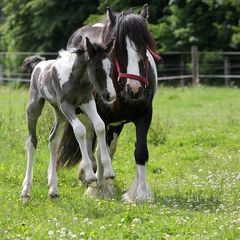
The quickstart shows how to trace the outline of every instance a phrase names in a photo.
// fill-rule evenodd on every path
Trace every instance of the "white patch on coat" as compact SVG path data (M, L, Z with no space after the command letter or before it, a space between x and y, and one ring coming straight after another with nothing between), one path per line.
M102 23L97 23L93 25L91 26L93 27L104 27L104 24Z
M57 71L60 82L60 86L62 87L64 83L66 83L69 79L76 56L76 53L72 53L68 51L62 50L58 52L60 57L59 57L54 64L55 67Z
M34 72L38 69L40 69L42 74L42 72L43 72L45 68L55 61L56 60L49 60L45 61L42 61L38 63L35 67L33 71ZM32 76L34 75L33 73Z
M156 83L156 87L157 87L158 77L156 65L154 60L153 57L147 49L147 56L151 66L152 66L153 70L154 70L154 74Z
M48 90L47 86L45 86L47 85L43 86L43 88L45 95L49 100L53 100L54 98L50 93Z
M111 64L108 58L105 58L102 63L103 64L103 68L105 71L107 79L107 89L110 95L110 99L108 100L112 101L116 99L116 93L113 83L112 79L110 78Z
M126 37L127 52L128 56L128 60L127 73L129 74L133 74L139 76L140 76L140 72L139 65L140 57L137 51L135 44L128 38L130 37ZM127 81L126 85L130 85L131 88L134 93L138 92L139 88L141 87L141 83L139 81L131 79L127 79Z

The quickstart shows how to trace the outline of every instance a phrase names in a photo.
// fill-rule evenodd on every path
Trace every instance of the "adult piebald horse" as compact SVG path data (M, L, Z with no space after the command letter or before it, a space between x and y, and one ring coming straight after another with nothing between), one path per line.
M125 11L115 14L108 7L107 11L107 17L102 23L98 23L91 26L86 26L79 29L70 37L67 48L71 48L77 45L82 36L87 36L94 42L104 44L114 37L116 39L115 46L110 56L115 64L115 68L111 75L117 94L117 99L111 106L107 105L96 95L95 97L99 114L106 124L106 139L111 159L116 151L118 137L126 123L133 122L136 128L136 141L134 154L136 163L136 172L134 180L129 190L123 197L125 201L145 202L143 201L153 200L153 195L147 182L146 177L146 169L148 158L147 136L152 117L152 102L157 82L157 72L154 59L158 60L161 58L152 51L154 46L153 41L147 26L148 10L148 6L145 4L140 14L137 14L131 11ZM70 124L65 130L60 149L59 166L65 165L69 167L79 162L81 158L81 154L73 133ZM100 153L97 146L96 154L98 166L97 170L98 188L89 187L86 193L89 195L96 195L100 193L104 195L111 196L114 192L113 186L108 184L104 179ZM95 144L95 139L89 127L88 132L88 144L89 154L94 159L92 154Z

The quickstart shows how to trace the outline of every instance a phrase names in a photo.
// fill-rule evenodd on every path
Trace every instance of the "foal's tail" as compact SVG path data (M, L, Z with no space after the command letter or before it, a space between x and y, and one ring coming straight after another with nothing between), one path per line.
M26 73L32 73L33 70L36 65L40 62L46 60L45 58L40 56L35 55L33 56L32 56L25 58L21 67L21 70Z

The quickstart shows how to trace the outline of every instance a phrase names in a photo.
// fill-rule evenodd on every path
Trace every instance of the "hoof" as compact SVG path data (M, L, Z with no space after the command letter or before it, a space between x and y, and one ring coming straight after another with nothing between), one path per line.
M30 195L26 193L23 194L22 193L20 198L23 203L26 203L30 201Z
M114 177L109 178L105 179L105 182L108 184L113 185L114 183Z
M54 200L55 199L59 198L59 193L49 193L49 197Z
M126 203L139 203L154 202L154 197L152 193L149 188L145 189L145 191L144 191L140 188L141 189L136 189L136 191L130 191L130 190L123 195L123 201Z
M85 193L84 195L90 197L97 197L95 198L100 197L109 198L109 199L113 197L115 193L115 189L114 189L113 185L107 184L109 183L105 183L101 186L99 186L96 188L88 187L88 188Z
M85 185L87 186L96 187L97 185L97 179L94 173L93 172L86 175L84 170L80 169L82 170L79 170L78 177L81 182Z
M105 171L103 175L105 179L105 181L108 181L109 179L112 180L112 183L115 177L115 173L111 170L108 171Z
M93 181L89 183L87 183L87 186L93 188L97 188L97 181Z

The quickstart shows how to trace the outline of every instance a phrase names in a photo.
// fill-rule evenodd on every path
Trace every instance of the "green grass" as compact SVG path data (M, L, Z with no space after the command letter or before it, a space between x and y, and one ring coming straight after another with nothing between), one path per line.
M24 205L19 198L26 165L25 139L27 135L25 111L28 96L27 89L16 89L0 86L0 239L131 239L240 239L240 163L240 90L235 88L211 88L207 87L187 88L159 88L154 101L154 115L148 138L150 155L147 178L155 196L155 202L141 205L125 204L121 201L121 195L130 185L134 177L135 165L133 157L135 133L132 123L126 126L120 138L118 149L114 159L113 166L116 173L116 180L115 185L117 192L115 198L111 200L103 199L93 199L83 196L85 188L79 184L76 176L77 168L59 171L60 198L54 202L48 198L47 175L48 159L47 138L51 125L52 117L48 106L39 122L39 145L35 156L33 185L31 193L31 201Z

